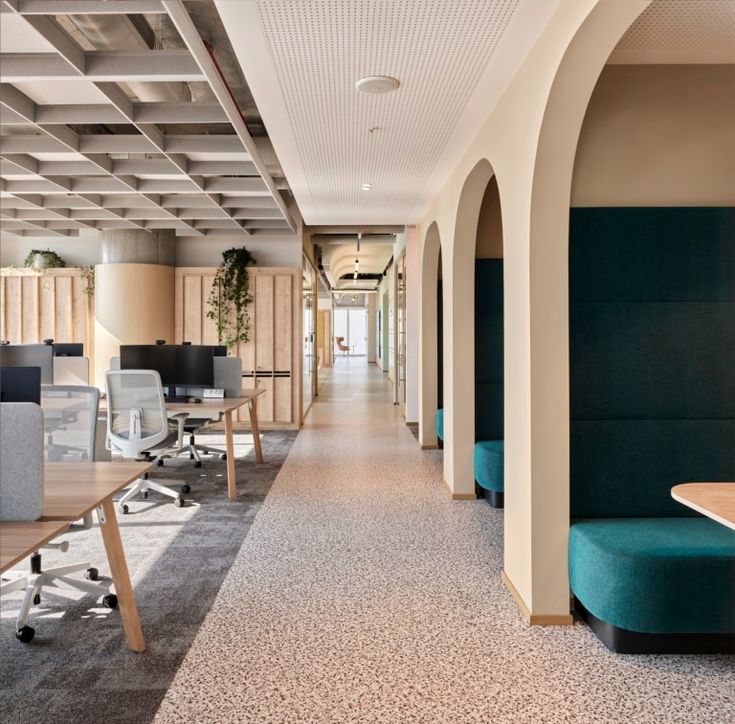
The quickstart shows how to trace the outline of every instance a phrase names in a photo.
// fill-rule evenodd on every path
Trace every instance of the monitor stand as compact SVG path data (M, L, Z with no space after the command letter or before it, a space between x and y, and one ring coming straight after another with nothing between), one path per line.
M177 387L172 385L164 388L165 399L167 403L186 403L189 399L189 395L177 395Z

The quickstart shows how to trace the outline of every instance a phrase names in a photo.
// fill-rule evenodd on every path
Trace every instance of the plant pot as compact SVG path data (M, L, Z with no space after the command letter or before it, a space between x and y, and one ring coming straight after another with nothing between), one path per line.
M48 267L45 255L40 253L34 255L32 263L32 269L44 269Z

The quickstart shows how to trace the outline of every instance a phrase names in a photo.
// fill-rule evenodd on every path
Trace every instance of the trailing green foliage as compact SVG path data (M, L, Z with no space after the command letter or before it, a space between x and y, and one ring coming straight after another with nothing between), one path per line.
M31 249L24 260L24 267L31 268L60 268L66 266L66 262L55 252L49 249L43 250ZM36 256L42 256L42 265L37 267L36 263Z
M217 271L208 301L207 317L215 321L217 327L219 343L231 346L239 342L247 342L249 338L249 326L250 318L247 308L253 299L249 290L248 265L255 263L255 259L245 247L227 249L222 253L223 260Z
M83 291L88 296L94 296L95 290L95 265L90 265L88 266L82 267L82 277L86 280L86 285Z

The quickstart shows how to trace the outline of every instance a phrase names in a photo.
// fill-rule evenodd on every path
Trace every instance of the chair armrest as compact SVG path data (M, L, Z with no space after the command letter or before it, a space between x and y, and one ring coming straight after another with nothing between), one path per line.
M189 414L185 412L181 412L169 416L168 419L171 427L177 429L177 446L182 447L184 438L185 430L184 431L185 422L189 416Z

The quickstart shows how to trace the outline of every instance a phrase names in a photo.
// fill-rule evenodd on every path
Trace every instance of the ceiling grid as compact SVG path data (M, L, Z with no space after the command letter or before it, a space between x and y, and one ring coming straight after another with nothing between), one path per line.
M212 59L181 0L118 0L114 2L67 0L0 0L0 124L0 230L17 236L77 235L80 229L136 228L145 230L171 228L179 235L256 234L293 233L297 227ZM87 13L87 17L118 15L127 23L127 14L139 12L167 16L179 33L180 48L87 50L66 30L68 13ZM217 102L144 100L129 89L146 84L149 90L157 83L206 83Z

